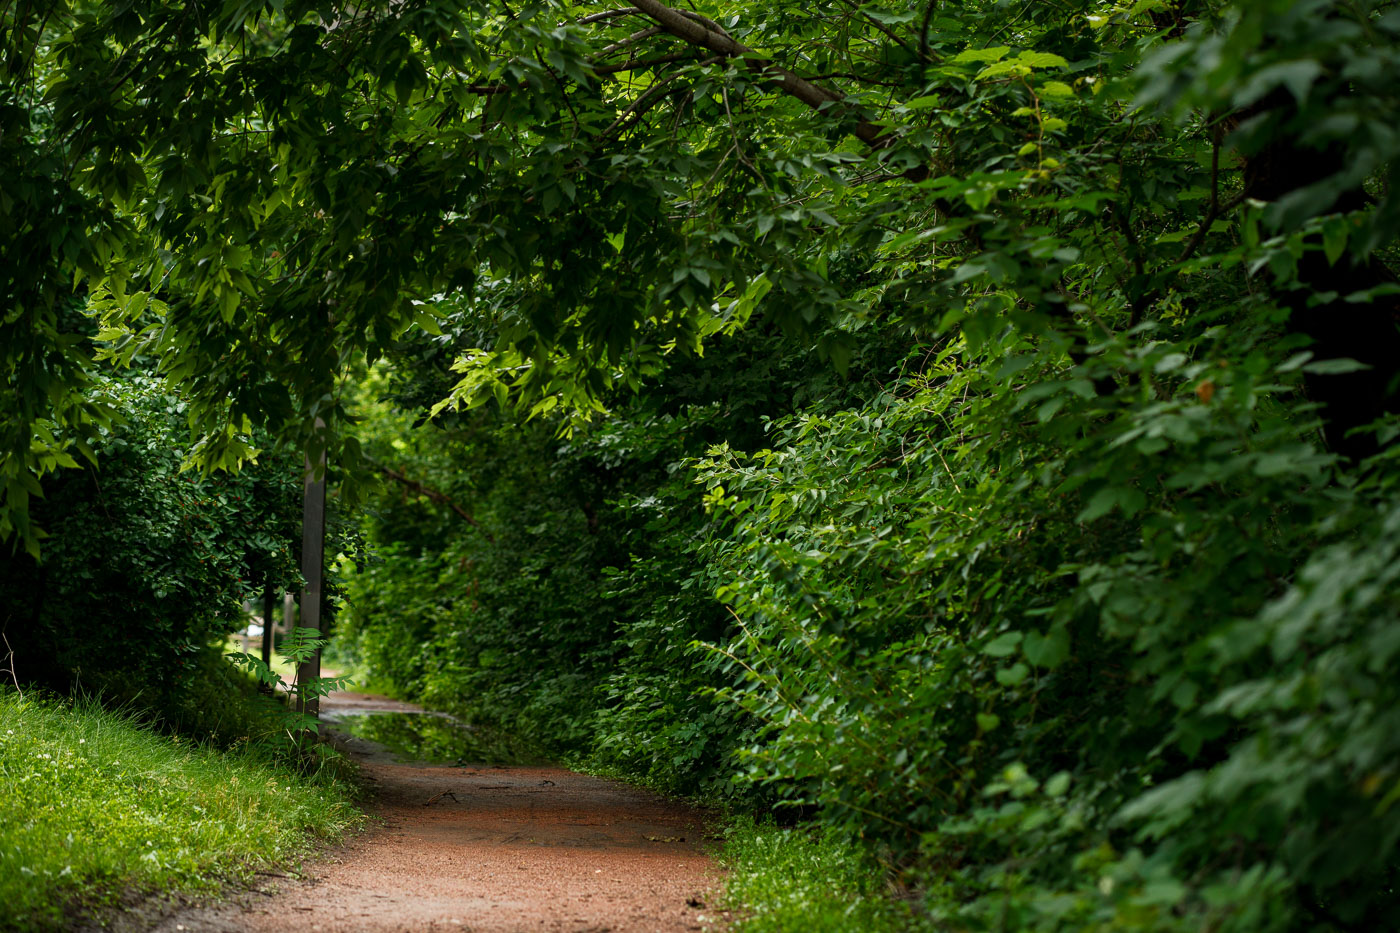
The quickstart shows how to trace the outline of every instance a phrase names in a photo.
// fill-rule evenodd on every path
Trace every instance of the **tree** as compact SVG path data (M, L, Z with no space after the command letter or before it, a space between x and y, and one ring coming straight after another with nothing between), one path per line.
M25 449L30 425L52 419L61 435L100 415L76 402L83 357L44 315L75 275L89 284L109 356L150 353L189 395L204 464L232 465L246 455L246 425L259 421L314 455L345 433L315 434L315 418L346 425L338 384L351 359L376 357L408 327L436 328L440 296L456 296L483 325L481 347L462 356L458 403L515 391L536 404L592 412L603 389L742 321L757 303L792 328L866 307L832 284L828 264L943 256L896 288L969 309L1008 297L1028 327L1053 330L1071 348L1094 344L1108 311L1073 299L1074 271L1099 262L1117 278L1129 325L1193 289L1185 283L1235 222L1263 231L1257 249L1286 293L1298 279L1295 253L1366 263L1393 238L1392 198L1329 225L1328 250L1318 248L1337 193L1392 162L1389 17L1325 4L1212 8L1163 7L1151 17L1110 8L1094 12L864 8L838 0L813 7L683 13L655 2L615 9L561 3L514 7L425 1L367 3L329 12L312 3L9 4L6 8L7 156L13 175L32 179L6 215L52 225L47 240L12 222L7 250L49 248L20 267L35 280L14 290L9 384L20 416L6 453L8 523L21 538L31 478L60 461ZM1273 138L1332 149L1316 176L1258 191L1292 200L1258 220L1229 146L1265 153ZM1143 101L1238 111L1291 96L1297 104L1226 139L1217 119L1177 127L1127 103L1137 87ZM839 364L850 347L833 336L823 349ZM1134 74L1142 50L1163 49ZM1193 203L1168 192L1207 191Z

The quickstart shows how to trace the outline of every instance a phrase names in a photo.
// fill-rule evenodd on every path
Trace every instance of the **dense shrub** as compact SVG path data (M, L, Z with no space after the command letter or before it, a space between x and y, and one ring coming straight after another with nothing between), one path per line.
M752 779L778 783L794 801L819 804L824 817L928 868L937 916L979 926L1013 915L1015 929L1081 929L1090 922L1158 928L1282 929L1307 917L1374 922L1390 912L1397 822L1386 797L1394 787L1396 617L1395 529L1400 510L1385 464L1339 483L1330 458L1307 443L1308 420L1277 397L1278 367L1215 373L1221 392L1203 403L1189 371L1171 396L1139 400L1070 397L1079 430L1065 434L1065 419L1008 418L1054 382L1047 377L1003 387L987 379L996 361L954 366L919 374L863 410L793 419L778 427L774 448L747 454L719 448L700 467L711 508L728 516L729 528L705 548L727 581L717 592L743 623L729 643L716 645L737 701L769 726L746 756ZM1121 366L1164 374L1173 346L1161 345Z
M294 546L300 523L300 471L294 459L266 454L240 473L204 475L187 467L188 444L182 404L146 375L134 374L120 378L100 377L93 390L103 403L120 412L123 419L101 433L93 445L96 462L56 473L33 509L37 521L47 532L41 562L20 554L0 565L0 595L6 606L3 630L14 653L16 672L23 681L108 694L154 706L177 702L194 674L197 654L241 624L243 599L261 591L265 579L295 589L298 579Z
M364 559L347 576L347 603L336 649L350 664L390 683L406 695L467 715L479 723L504 727L524 742L561 750L577 748L582 736L580 718L593 704L591 676L612 650L597 634L595 576L609 557L610 537L590 532L580 501L586 490L551 468L547 452L558 446L548 431L502 428L499 436L485 434L458 448L459 435L411 437L396 432L397 418L381 422L382 440L370 438L365 448L371 456L439 496L471 498L472 524L416 487L391 485L372 509ZM519 456L509 471L501 469L501 457Z

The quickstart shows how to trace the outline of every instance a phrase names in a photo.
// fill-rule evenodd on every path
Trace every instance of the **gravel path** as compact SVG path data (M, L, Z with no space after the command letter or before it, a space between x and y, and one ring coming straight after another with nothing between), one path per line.
M724 924L704 903L718 876L701 847L704 813L635 788L550 767L443 767L398 761L379 745L349 737L340 744L359 761L376 791L371 808L375 826L311 867L308 881L284 880L216 906L166 917L154 928L164 933L419 933L425 931L588 933L668 933L713 929ZM350 693L327 698L323 708L329 716L378 711L414 712L417 708L378 696Z

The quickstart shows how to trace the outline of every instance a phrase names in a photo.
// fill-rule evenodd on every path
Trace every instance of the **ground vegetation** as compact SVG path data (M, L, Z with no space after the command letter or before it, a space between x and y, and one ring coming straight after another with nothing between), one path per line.
M352 786L332 769L311 773L292 772L262 755L246 733L224 750L200 738L198 730L176 735L155 733L129 712L113 712L90 700L66 701L6 689L0 692L0 897L0 929L20 931L66 930L112 910L138 907L147 896L208 892L251 879L253 871L292 867L318 841L333 840L360 823ZM203 732L239 729L255 732L262 715L248 692L205 696Z

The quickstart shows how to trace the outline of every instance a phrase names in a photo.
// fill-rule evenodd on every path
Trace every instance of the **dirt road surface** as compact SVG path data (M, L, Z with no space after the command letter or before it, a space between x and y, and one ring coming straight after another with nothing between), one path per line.
M309 880L279 879L218 905L165 917L155 928L163 933L417 933L428 931L491 933L674 933L722 928L715 911L705 905L719 879L702 846L704 813L635 788L550 767L494 766L443 767L400 761L380 746L362 739L343 738L340 744L359 761L376 794L370 808L375 825L308 868ZM323 701L327 715L416 711L415 707L367 694L341 694Z

